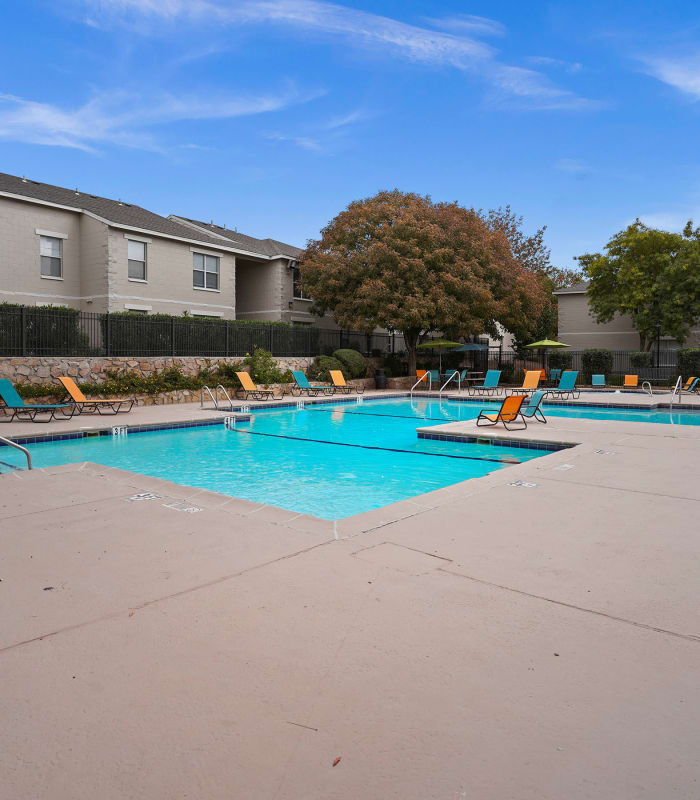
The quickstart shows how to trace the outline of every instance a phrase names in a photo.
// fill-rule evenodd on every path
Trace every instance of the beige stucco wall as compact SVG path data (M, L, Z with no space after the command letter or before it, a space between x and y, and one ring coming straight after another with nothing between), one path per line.
M81 291L80 263L81 255L80 214L8 198L0 198L0 302L18 303L31 306L40 303L54 303L78 308ZM40 272L40 235L36 234L36 229L62 234L68 237L63 240L63 279L42 278Z
M283 306L280 261L263 261L257 262L239 256L236 261L236 315L238 319L280 321Z
M564 294L558 296L558 339L577 350L588 348L605 348L615 350L638 350L640 346L639 336L628 316L616 316L610 323L598 324L589 313L588 301L586 294Z
M190 313L199 311L214 314L223 314L223 318L235 319L235 256L208 245L199 246L195 244L162 238L152 234L133 234L110 226L108 235L109 247L109 312L126 311L125 305L150 306L149 313L163 313L179 315L186 311ZM193 255L194 251L220 257L220 287L218 291L193 288ZM147 242L147 282L131 280L128 276L128 237Z
M107 293L108 289L106 264L108 259L108 228L106 224L87 215L81 215L80 222L81 274L80 278L81 310L92 312L107 312Z

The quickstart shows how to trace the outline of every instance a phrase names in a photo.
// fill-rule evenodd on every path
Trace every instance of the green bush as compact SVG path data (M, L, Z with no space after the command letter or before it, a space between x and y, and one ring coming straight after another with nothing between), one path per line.
M507 365L503 364L500 368L501 372L500 383L503 384L509 384L513 383L515 373L513 364Z
M692 376L700 376L700 347L682 348L678 350L677 359L678 373L685 378Z
M605 349L585 349L582 355L582 364L583 378L586 382L590 382L592 374L602 374L607 376L612 373L614 362L614 355L612 351Z
M342 363L346 368L350 378L365 378L367 371L367 360L362 354L355 350L351 349L337 349L332 356Z
M273 384L291 382L292 378L290 370L284 371L280 370L275 359L270 352L262 348L256 347L251 355L246 356L243 360L243 364L248 367L252 380L256 383L268 385Z
M573 356L571 352L558 350L548 353L548 362L549 368L567 370L571 368L573 361Z
M68 355L73 356L88 356L96 353L90 346L87 335L80 328L80 310L61 306L43 307L22 306L14 304L0 303L0 356L14 356L22 354L29 356L41 355L52 356Z
M407 363L405 355L401 353L392 353L384 356L381 366L385 371L386 377L402 377L407 375Z
M332 356L320 355L315 357L311 365L307 369L306 374L311 380L331 383L330 370L340 370L346 379L350 376L344 364Z
M652 352L633 352L629 354L629 360L631 367L638 369L648 368L652 366Z

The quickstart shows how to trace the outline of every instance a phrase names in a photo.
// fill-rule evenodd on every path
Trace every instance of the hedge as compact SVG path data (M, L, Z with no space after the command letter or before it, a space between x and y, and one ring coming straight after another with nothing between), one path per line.
M614 355L612 351L605 349L585 349L581 357L583 376L585 381L590 383L592 374L598 374L609 375L613 372L614 359Z
M367 371L367 362L364 356L356 350L350 349L338 349L333 353L333 357L342 363L349 373L350 378L365 378Z
M315 381L319 381L327 383L331 383L330 370L340 370L346 378L350 376L346 366L337 359L331 356L320 355L315 357L312 363L307 369L306 373L307 377Z
M700 347L694 347L692 348L682 348L678 350L677 357L678 373L686 378L692 376L700 376Z

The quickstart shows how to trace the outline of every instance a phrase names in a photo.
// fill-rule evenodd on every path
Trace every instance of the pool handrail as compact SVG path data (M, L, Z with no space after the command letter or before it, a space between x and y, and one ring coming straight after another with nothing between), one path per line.
M31 455L28 449L17 443L3 436L0 436L0 441L4 445L9 446L21 451L26 456L27 462L27 469L32 470L33 468Z
M217 404L216 406L218 411L218 400L219 390L221 390L226 398L228 402L229 406L229 410L233 411L233 402L226 389L222 384L218 384L215 389L215 392Z
M461 392L461 375L460 371L456 370L452 370L449 374L446 381L442 386L439 391L439 396L441 397L443 391L447 386L450 382L457 378L458 386L458 393Z
M415 384L411 387L410 392L411 398L415 388L421 383L427 380L429 383L429 390L432 388L431 371L425 370L418 378Z

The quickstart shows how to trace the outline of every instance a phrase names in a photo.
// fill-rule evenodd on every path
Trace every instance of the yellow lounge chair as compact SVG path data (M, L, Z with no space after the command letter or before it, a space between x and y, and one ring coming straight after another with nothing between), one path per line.
M692 376L687 379L685 383L682 387L682 391L688 392L693 384L696 380L696 376Z
M338 370L330 370L330 375L333 385L334 391L341 393L346 394L356 391L360 394L364 392L364 387L360 386L348 386L345 380L342 371Z
M533 392L537 390L542 374L542 370L526 370L522 386L510 390L511 394L523 392Z
M626 374L624 377L624 382L623 386L626 388L637 388L638 386L639 379L638 375L630 375Z
M263 389L258 388L247 372L235 372L243 388L236 390L236 395L243 394L243 399L250 399L251 397L256 400L265 400L274 398L275 394L273 390Z
M136 399L130 398L121 400L99 399L88 400L75 382L73 378L61 375L58 379L66 391L71 401L75 406L79 413L97 413L102 414L104 409L106 413L113 413L126 412L130 411ZM121 406L128 406L125 409Z
M509 430L516 428L510 427L517 423L519 416L522 424L518 424L517 428L526 428L527 424L521 414L523 402L527 399L527 395L510 395L504 399L500 409L495 413L482 410L477 419L477 426L492 425L502 422L505 428Z

